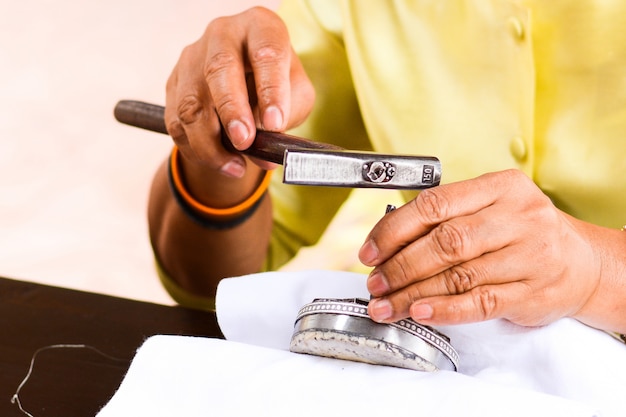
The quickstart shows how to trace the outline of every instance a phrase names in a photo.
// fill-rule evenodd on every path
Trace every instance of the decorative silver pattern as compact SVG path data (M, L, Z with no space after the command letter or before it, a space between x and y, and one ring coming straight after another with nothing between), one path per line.
M459 355L448 341L441 337L430 328L419 324L410 319L405 319L390 324L390 325L401 329L421 338L422 339L430 343L435 345L445 353L455 365L458 369Z
M390 162L375 160L377 161L369 161L363 164L363 171L362 171L364 180L375 183L389 182L395 174L396 170L395 166Z
M459 355L450 343L449 338L436 330L418 323L409 318L385 325L371 321L367 312L367 308L369 301L361 298L345 299L335 299L319 298L310 303L303 306L298 313L295 321L296 327L303 318L308 316L328 314L362 318L370 321L371 325L386 326L396 329L418 338L442 353L453 364L454 369L458 369Z
M360 317L369 318L367 311L367 303L361 306L360 299L316 299L311 303L307 304L300 309L297 316L296 321L307 315L323 313L332 314L346 314Z

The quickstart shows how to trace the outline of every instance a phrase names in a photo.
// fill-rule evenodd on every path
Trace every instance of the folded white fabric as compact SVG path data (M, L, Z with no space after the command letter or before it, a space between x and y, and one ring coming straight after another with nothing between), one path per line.
M575 403L550 396L489 383L460 374L448 372L426 373L295 354L285 351L214 339L156 336L144 342L118 392L100 413L99 417L142 416L287 416L416 415L449 417L468 416L550 416L587 417L594 414Z
M621 399L626 389L626 347L604 333L567 319L542 328L523 328L501 320L475 324L440 328L450 338L460 355L461 365L458 373L444 371L428 373L291 353L287 351L297 309L316 298L367 297L364 275L323 271L307 271L299 273L268 273L223 280L218 292L217 305L220 326L228 340L166 336L156 336L146 341L137 354L119 390L98 416L105 417L136 415L166 416L177 415L261 416L364 414L451 416L626 416L626 407Z

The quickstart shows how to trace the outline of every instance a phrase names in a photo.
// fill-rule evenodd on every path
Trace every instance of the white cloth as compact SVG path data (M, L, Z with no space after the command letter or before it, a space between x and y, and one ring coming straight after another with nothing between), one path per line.
M299 273L265 273L223 280L218 290L217 307L220 326L228 340L171 336L155 336L146 341L137 354L119 390L100 413L98 417L115 417L133 415L239 416L243 415L268 416L363 414L450 416L585 416L626 417L626 406L622 398L626 390L626 346L604 333L566 318L543 328L524 328L499 320L476 324L439 328L449 337L460 355L460 372L427 373L291 353L288 349L294 318L299 308L314 298L337 298L367 296L363 275L328 271L307 271Z

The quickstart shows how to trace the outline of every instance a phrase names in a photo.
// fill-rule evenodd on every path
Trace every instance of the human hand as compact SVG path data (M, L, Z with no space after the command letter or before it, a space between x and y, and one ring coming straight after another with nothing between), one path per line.
M207 168L216 170L229 177L240 178L245 174L246 161L243 156L226 151L221 144L221 126L225 127L226 132L235 148L241 150L247 149L253 141L257 127L272 131L283 131L302 122L310 112L314 99L313 88L291 46L286 27L278 16L269 10L259 7L255 7L237 15L215 19L208 26L200 39L184 49L167 83L165 120L168 131L187 160L199 162ZM262 168L272 167L255 160Z
M368 278L367 286L374 299L370 302L369 315L376 321L389 322L410 316L421 323L429 325L459 324L501 318L526 326L544 325L565 316L574 316L583 308L599 285L601 262L589 239L588 225L558 210L528 177L519 171L512 170L483 175L478 178L425 190L413 201L383 217L370 233L359 253L360 260L367 265L375 267Z

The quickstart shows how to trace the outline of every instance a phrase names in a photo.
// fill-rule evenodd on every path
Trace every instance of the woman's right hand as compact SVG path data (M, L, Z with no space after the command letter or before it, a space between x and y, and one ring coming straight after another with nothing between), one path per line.
M165 120L168 131L174 140L185 160L201 167L204 172L217 172L231 178L242 178L246 173L246 159L241 155L228 152L221 144L222 125L234 147L239 150L247 149L253 142L257 128L272 131L283 131L302 123L312 109L315 94L312 86L291 46L287 29L281 19L273 12L260 6L233 16L217 18L209 24L201 38L184 49L167 83ZM255 161L261 168L269 169L271 164Z

